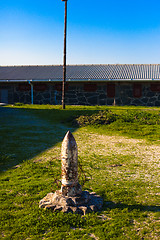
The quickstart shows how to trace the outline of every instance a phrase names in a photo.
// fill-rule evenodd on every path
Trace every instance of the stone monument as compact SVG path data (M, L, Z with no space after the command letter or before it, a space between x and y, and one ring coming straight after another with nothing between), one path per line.
M62 182L61 189L56 191L53 193L49 193L40 201L39 206L41 208L50 209L54 211L62 211L67 213L69 212L74 213L85 214L92 211L97 211L101 209L103 204L103 200L100 196L93 192L89 193L88 191L82 191L82 188L78 181L78 150L76 142L71 132L69 130L63 139L61 153L62 177Z

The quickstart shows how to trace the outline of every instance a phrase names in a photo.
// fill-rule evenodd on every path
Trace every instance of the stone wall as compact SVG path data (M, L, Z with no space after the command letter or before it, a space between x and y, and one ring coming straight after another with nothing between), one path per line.
M93 92L89 91L84 91L84 85L82 84L74 84L71 86L69 86L67 91L66 92L66 104L71 105L106 105L110 104L110 99L107 99L107 86L105 85L101 85L97 86L97 90ZM61 98L61 92L58 92L57 90L57 99L60 104ZM113 102L113 98L111 101Z
M30 104L31 102L31 93L30 89L29 91L20 91L17 85L16 87L15 85L14 90L14 95L13 93L14 97L14 103L19 103Z
M141 95L140 97L134 97L133 94L134 85L131 83L125 83L127 84L121 83L123 84L116 84L116 104L119 105L126 105L145 106L160 106L160 91L152 91L151 88L151 84L149 83L142 83L141 86L142 90Z
M90 83L86 85L88 83L68 83L66 89L66 104L69 105L114 105L112 104L121 105L130 105L153 106L160 106L160 88L159 83L155 84L155 88L152 83L148 83L142 82L144 83L139 84L128 82L117 82L109 84L110 83ZM52 104L54 105L61 104L61 97L62 99L61 90L61 84L48 83L38 88L34 88L34 104ZM4 87L8 87L9 91L9 103L21 102L27 104L31 104L31 92L30 85L25 88L25 87L20 88L18 84L16 84L13 86L9 85ZM135 85L138 89L136 91Z
M105 84L100 84L97 86L97 90L93 92L86 92L85 93L83 84L69 86L67 91L66 94L66 104L71 105L114 105L112 104L121 105L127 105L154 106L160 106L160 91L152 91L150 85L150 83L142 83L141 86L142 91L140 97L135 97L133 93L134 87L133 83L115 83L115 97L109 97L107 93L107 84L103 83ZM61 105L61 92L57 92L56 94L57 98L57 103Z
M19 85L15 85L14 90L14 103L17 102L21 102L26 104L30 104L31 102L31 88L29 84L23 84L25 85L21 85L21 88ZM51 94L52 90L52 86L45 84L45 87L42 91L41 89L37 91L35 90L34 89L33 96L34 100L34 104L54 104L52 98ZM44 87L44 83L42 86Z

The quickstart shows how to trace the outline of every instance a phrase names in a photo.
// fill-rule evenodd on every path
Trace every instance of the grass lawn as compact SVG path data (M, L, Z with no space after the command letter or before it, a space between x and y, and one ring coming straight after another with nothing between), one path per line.
M160 116L160 108L134 107L67 106L65 110L61 110L61 106L39 105L24 105L20 106L9 106L0 108L0 164L1 168L0 179L0 224L0 239L38 239L54 239L58 240L67 239L98 239L107 240L113 239L117 240L126 239L140 240L144 239L160 239ZM60 180L61 168L60 153L62 140L69 128L72 132L77 142L79 153L79 159L84 172L80 172L80 182L83 186L83 190L93 191L102 196L104 201L102 212L88 214L84 216L74 214L54 213L48 210L39 209L39 201L48 193L60 189L55 180ZM84 173L88 178L84 183Z

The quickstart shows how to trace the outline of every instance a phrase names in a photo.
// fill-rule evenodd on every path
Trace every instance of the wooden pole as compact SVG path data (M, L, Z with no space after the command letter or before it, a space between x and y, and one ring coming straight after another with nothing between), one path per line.
M65 0L65 13L64 22L64 48L63 63L63 75L62 90L62 109L65 109L65 98L66 82L66 44L67 28L67 0ZM64 0L61 0L63 1L64 1Z

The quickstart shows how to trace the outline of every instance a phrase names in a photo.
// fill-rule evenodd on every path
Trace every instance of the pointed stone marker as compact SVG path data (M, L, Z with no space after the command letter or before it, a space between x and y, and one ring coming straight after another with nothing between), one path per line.
M62 195L67 196L74 196L79 195L82 193L82 189L81 186L78 181L78 150L77 145L75 139L70 131L68 131L62 143L61 155L62 173L62 184L61 189Z
M78 150L77 145L75 139L70 131L68 131L64 138L62 145L61 154L62 176L62 182L61 189L56 191L55 193L49 193L40 201L39 206L41 208L50 209L53 211L62 211L66 213L68 212L84 214L84 215L89 212L99 210L102 208L103 202L102 198L94 193L90 193L87 191L82 191L81 186L78 181Z

